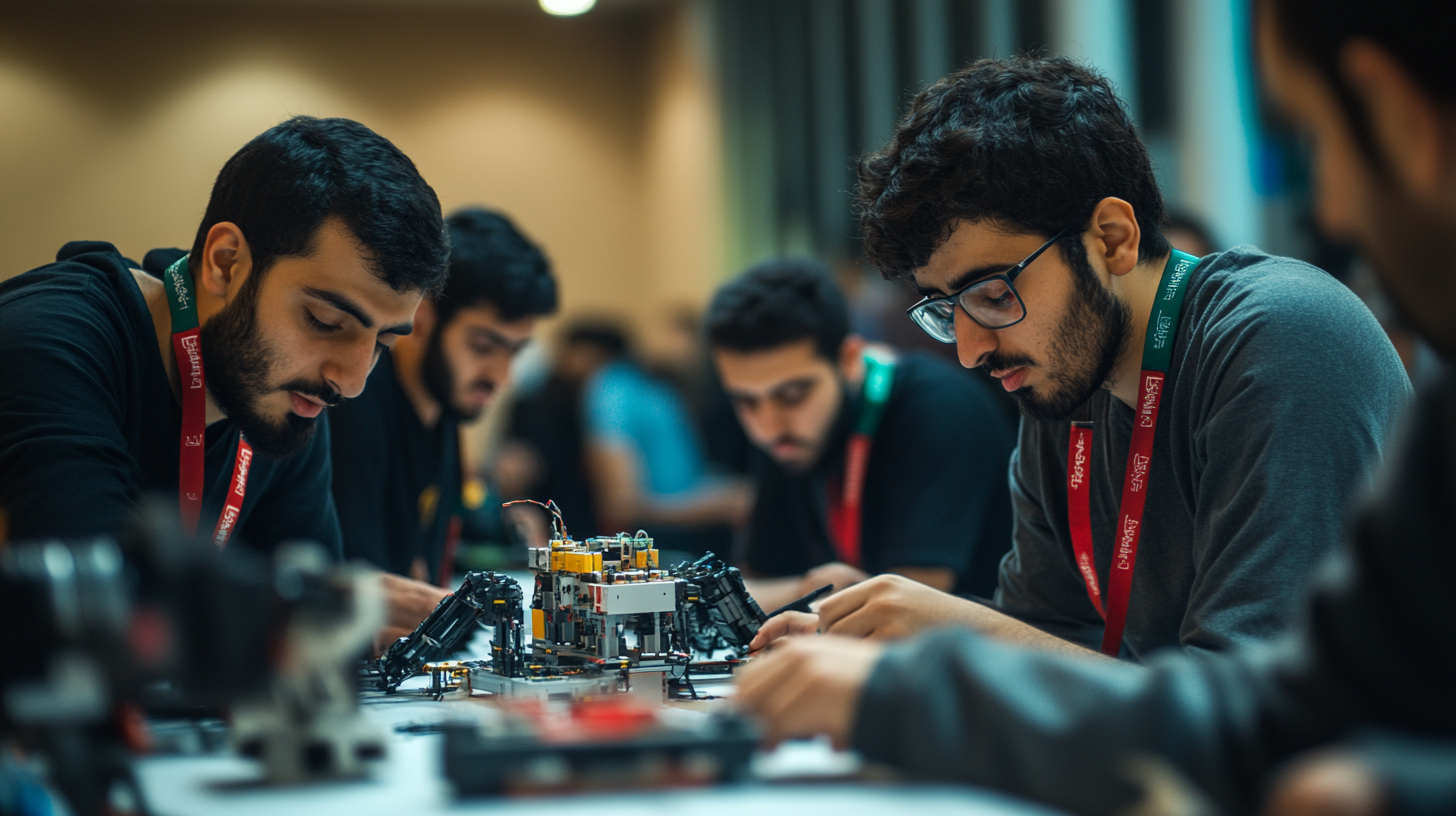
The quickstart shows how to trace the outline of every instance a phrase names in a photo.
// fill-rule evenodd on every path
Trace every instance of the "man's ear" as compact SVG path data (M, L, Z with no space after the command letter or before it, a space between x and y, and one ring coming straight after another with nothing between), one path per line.
M249 245L240 228L232 222L219 222L210 228L204 243L200 267L191 270L195 284L198 288L222 299L226 299L238 290L252 270L251 255Z
M864 366L863 355L866 344L864 338L856 334L850 333L841 342L838 355L837 366L845 380L852 383L857 383L863 378Z
M1343 47L1340 54L1340 68L1345 80L1368 114L1371 134L1384 161L1405 188L1421 197L1430 197L1444 192L1453 163L1448 122L1441 105L1433 100L1386 49L1366 39L1355 39Z
M411 334L404 337L414 337L427 340L431 338L436 328L438 316L434 300L429 297L425 297L421 301L414 318Z
M1116 276L1125 275L1137 265L1141 233L1134 209L1127 201L1112 196L1102 199L1093 210L1087 235L1091 240L1088 248L1089 256L1094 254L1100 257L1109 273Z

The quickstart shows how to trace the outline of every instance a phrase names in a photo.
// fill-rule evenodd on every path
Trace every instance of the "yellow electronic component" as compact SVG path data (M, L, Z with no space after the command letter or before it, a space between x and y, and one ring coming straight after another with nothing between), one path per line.
M592 559L593 561L591 571L594 572L601 572L603 569L603 555L600 551L592 554Z
M532 637L536 640L545 640L545 622L543 609L532 609Z
M647 549L648 557L648 563L651 567L655 568L659 566L659 551L655 548Z
M550 569L553 573L564 570L564 558L566 554L558 550L553 549L551 553Z
M648 551L644 550L640 550L635 553L635 566L639 569L646 568L648 560Z

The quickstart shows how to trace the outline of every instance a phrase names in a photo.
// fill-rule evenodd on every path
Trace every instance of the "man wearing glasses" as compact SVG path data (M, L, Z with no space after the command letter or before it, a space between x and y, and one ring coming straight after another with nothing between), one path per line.
M451 246L448 278L440 296L422 301L411 334L401 338L377 363L363 395L336 408L333 415L333 490L340 518L345 556L368 560L387 572L448 585L452 577L451 543L458 537L462 506L462 466L458 442L460 425L479 416L509 379L511 360L530 338L537 319L556 311L556 285L546 257L501 214L472 207L455 213L446 220Z
M767 628L759 645L789 630L897 637L946 623L968 626L1017 642L1137 660L1168 646L1216 651L1281 631L1313 565L1335 546L1345 512L1378 462L1387 433L1410 391L1395 352L1366 308L1344 287L1317 268L1245 246L1199 259L1172 251L1158 229L1166 214L1145 150L1106 80L1068 59L1015 59L976 63L923 92L887 147L860 162L859 208L868 257L886 274L909 279L925 296L909 316L936 339L955 344L963 366L984 366L1015 397L1024 415L1010 473L1015 522L1013 550L1002 564L993 604L981 605L889 576L878 577L825 600L816 619L797 615Z

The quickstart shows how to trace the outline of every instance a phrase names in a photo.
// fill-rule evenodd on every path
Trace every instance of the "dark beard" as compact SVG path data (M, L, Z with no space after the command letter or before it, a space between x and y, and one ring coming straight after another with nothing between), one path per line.
M207 389L218 405L237 426L255 450L269 457L284 458L302 449L311 439L316 427L315 420L289 412L282 423L271 420L260 412L257 404L266 394L279 390L291 390L315 396L334 405L341 399L333 390L316 383L295 381L272 388L268 382L279 356L262 338L257 325L258 288L262 276L254 274L245 284L236 298L202 326L200 336Z
M482 411L470 410L462 410L454 401L454 381L442 347L443 326L438 326L428 340L422 363L421 374L425 386L429 394L441 408L443 416L451 417L458 421L467 422L479 416ZM478 380L470 387L485 386L494 391L496 384Z
M1040 367L1049 374L1045 392L1023 387L1012 393L1023 415L1036 420L1061 420L1069 416L1106 383L1127 339L1131 313L1127 306L1099 283L1082 248L1063 253L1073 272L1074 289L1068 310L1054 337L1048 360ZM1033 364L1032 360L1022 357L1002 357L992 353L986 363L987 369L998 370Z

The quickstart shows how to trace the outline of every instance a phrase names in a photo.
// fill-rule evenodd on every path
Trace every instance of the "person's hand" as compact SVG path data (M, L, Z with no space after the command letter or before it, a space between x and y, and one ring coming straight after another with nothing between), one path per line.
M957 625L976 627L988 610L976 603L959 598L899 575L883 574L836 593L820 602L818 612L818 629L824 633L866 638L886 639L907 637L938 626Z
M870 577L868 573L851 565L840 562L829 562L816 567L806 572L800 584L797 597L802 597L826 585L832 584L836 592L864 581Z
M736 705L759 720L765 729L765 741L770 745L792 738L828 735L837 748L847 748L852 735L853 721L865 683L884 649L884 644L832 637L786 638L772 652L757 658L742 670L737 681Z
M1279 779L1264 807L1264 816L1375 816L1388 810L1386 792L1382 783L1373 770L1353 755L1336 750L1325 750L1298 759Z
M450 595L452 591L420 581L390 573L383 573L383 582L388 606L386 627L404 629L407 635L434 610L441 600Z
M377 631L374 636L372 656L376 659L382 657L385 652L400 638L409 636L413 630L394 626L385 626Z
M782 638L790 636L817 634L819 623L818 615L794 611L788 611L775 616L766 621L756 634L749 646L749 652L753 653L768 647Z

